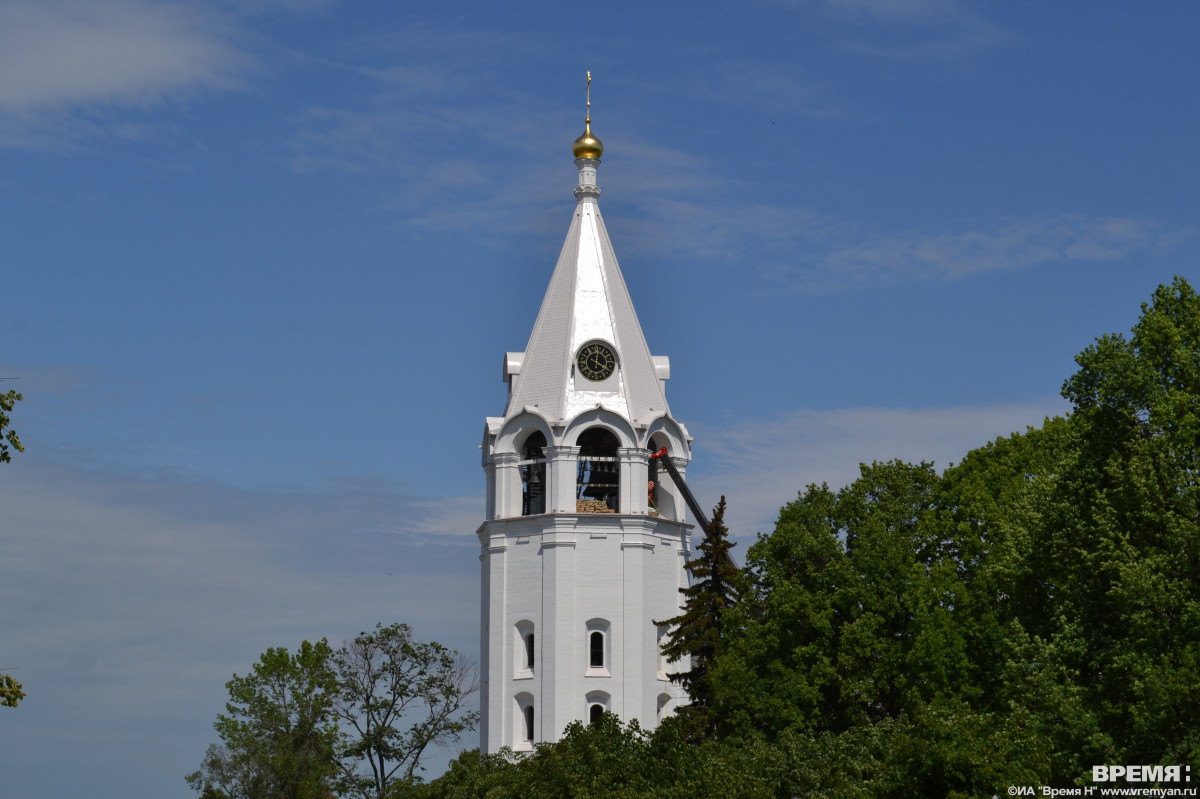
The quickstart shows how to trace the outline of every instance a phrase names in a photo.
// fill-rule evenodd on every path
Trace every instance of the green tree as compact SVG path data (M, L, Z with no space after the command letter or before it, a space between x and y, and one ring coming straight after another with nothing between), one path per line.
M1027 715L1029 738L1038 740L1048 762L1039 779L1046 784L1073 784L1096 762L1189 763L1200 769L1200 738L1193 720L1200 716L1200 400L1200 298L1180 279L1156 290L1130 335L1104 334L1075 358L1080 369L1065 382L1062 393L1074 406L1069 418L1050 420L1039 430L997 441L968 455L960 466L947 472L945 492L955 499L958 522L976 528L980 556L972 568L972 595L992 609L1004 636L992 649L996 670L982 692L994 712L1009 708Z
M200 770L184 778L200 795L200 799L263 799L271 795L266 778L249 758L237 756L223 745L211 744L205 754Z
M1200 299L1186 281L1177 277L1170 286L1159 286L1128 337L1116 334L1102 336L1075 358L1080 369L1064 383L1063 395L1073 403L1070 451L1059 464L1051 490L1036 497L1036 513L1027 528L1034 547L1028 560L1025 583L1034 587L1043 612L1024 627L1030 634L1028 646L1047 670L1062 710L1076 720L1073 733L1047 723L1064 745L1055 769L1064 774L1076 773L1094 762L1186 762L1200 769L1200 734L1194 722L1200 715Z
M738 610L727 619L734 633L728 648L714 668L714 688L721 700L725 734L774 736L789 728L810 730L836 722L840 617L834 601L838 587L853 585L841 538L842 525L837 515L837 496L825 486L810 486L807 492L782 510L773 535L763 536L749 549L744 574L746 585Z
M969 649L977 626L971 616L972 603L961 577L962 546L939 505L939 477L930 464L911 465L896 461L862 466L860 479L836 494L824 486L813 486L782 511L774 534L761 537L747 555L746 590L741 607L728 618L737 631L714 669L724 725L732 732L775 738L786 729L836 732L901 716L935 700L968 696L978 669Z
M9 444L18 451L23 452L24 448L15 431L10 428L10 418L8 414L12 412L16 402L23 400L23 396L13 389L4 394L0 394L0 462L11 462L11 456L9 450Z
M465 707L478 686L476 669L461 654L434 642L415 641L406 624L393 624L361 634L332 655L338 683L332 698L333 713L343 724L344 733L338 748L343 775L342 788L368 799L383 799L395 781L412 785L423 753L432 745L451 745L476 726L479 714Z
M324 799L333 796L333 781L337 771L334 751L339 734L330 709L338 687L336 674L331 664L332 651L324 639L314 644L304 641L294 655L285 648L268 649L245 678L235 675L226 685L231 700L214 724L223 746L209 748L200 769L185 779L205 799Z
M221 743L209 747L198 770L184 779L203 799L325 799L339 794L375 799L407 795L416 784L421 757L431 745L450 745L477 724L478 713L465 707L477 688L476 668L459 654L435 642L414 641L408 625L395 624L366 632L334 652L324 639L314 644L304 641L294 655L284 648L267 649L246 677L235 676L226 684L230 700L214 725Z
M650 799L692 799L699 796L718 796L728 799L767 799L794 795L786 791L784 760L775 749L757 742L739 746L709 739L697 745L686 740L679 725L664 725L651 734L640 729L635 721L625 726L613 714L605 713L596 724L573 723L558 742L539 744L531 755L519 756L503 749L499 754L481 756L476 749L456 759L445 775L420 789L416 795L424 799L524 799L531 797Z
M669 662L689 661L688 669L668 675L671 681L681 684L689 694L691 704L679 710L677 723L684 725L689 737L694 740L711 737L716 731L716 717L712 711L713 697L709 668L724 649L723 617L738 601L739 574L730 554L734 544L728 540L728 530L723 522L726 503L722 495L698 549L698 555L689 561L686 567L691 579L688 587L679 589L685 598L683 612L674 618L653 623L670 627L670 633L662 649Z

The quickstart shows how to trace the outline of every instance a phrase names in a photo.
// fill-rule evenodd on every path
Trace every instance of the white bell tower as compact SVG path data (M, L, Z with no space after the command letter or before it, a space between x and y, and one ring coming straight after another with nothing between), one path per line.
M653 623L679 615L691 540L682 495L648 455L664 446L682 474L690 457L689 434L671 415L664 395L670 361L650 354L599 211L596 176L604 146L590 132L590 95L585 131L572 147L579 176L572 222L525 351L505 353L502 371L509 395L503 416L488 418L482 446L487 483L486 520L478 530L482 553L482 698L481 751L491 754L504 746L523 751L538 742L557 740L570 721L591 721L606 710L649 730L687 698L682 689L668 681L659 647L666 631Z

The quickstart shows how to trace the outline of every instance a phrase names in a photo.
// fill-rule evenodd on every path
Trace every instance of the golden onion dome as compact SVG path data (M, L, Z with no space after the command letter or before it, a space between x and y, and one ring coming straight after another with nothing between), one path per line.
M603 153L603 145L600 140L594 137L590 128L590 116L585 123L585 131L573 144L573 153L576 158L599 159Z

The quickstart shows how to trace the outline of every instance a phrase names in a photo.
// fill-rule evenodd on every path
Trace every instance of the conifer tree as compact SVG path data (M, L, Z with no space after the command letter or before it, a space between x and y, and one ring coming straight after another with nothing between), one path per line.
M723 522L726 503L723 495L714 512L696 556L685 566L691 578L689 587L679 589L685 598L683 612L676 617L654 623L672 628L663 650L670 664L682 661L690 668L669 675L670 681L683 685L692 702L678 713L688 739L697 740L713 737L716 726L713 710L713 695L710 677L710 665L723 649L722 616L738 602L738 571L730 554L734 544L728 540L728 530Z

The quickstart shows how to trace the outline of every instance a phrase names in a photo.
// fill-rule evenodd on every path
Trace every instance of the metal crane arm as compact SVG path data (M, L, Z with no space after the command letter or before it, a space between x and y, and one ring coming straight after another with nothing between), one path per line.
M664 447L650 455L650 459L658 459L666 468L676 486L680 489L689 508L704 533L708 534L709 522L708 517L701 508L675 466L667 454L667 449Z

